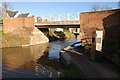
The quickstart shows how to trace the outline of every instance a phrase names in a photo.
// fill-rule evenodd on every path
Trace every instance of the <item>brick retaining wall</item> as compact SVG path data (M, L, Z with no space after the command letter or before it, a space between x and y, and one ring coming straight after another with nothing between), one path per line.
M33 31L34 25L34 17L29 17L25 18L3 18L3 31L6 33L12 32L14 30L18 28L24 27L31 28Z
M107 40L107 38L111 38L111 37L118 40L118 36L120 29L120 21L119 23L120 19L120 9L116 9L116 10L100 11L96 12L91 12L81 13L80 16L80 35L81 33L80 37L81 39L91 37L93 36L93 32L94 34L96 30L103 30L104 32L104 38L105 36Z

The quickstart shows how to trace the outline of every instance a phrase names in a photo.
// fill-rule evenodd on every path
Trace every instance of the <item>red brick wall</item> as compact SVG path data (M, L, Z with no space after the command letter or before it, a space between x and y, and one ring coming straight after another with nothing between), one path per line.
M102 50L104 54L105 53L107 55L112 55L119 52L120 38L120 9L116 9L116 10L103 11L93 12L81 13L80 16L80 33L81 33L80 35L81 39L85 38L85 37L89 38L87 37L91 37L95 38L96 34L95 33L96 30L103 30L104 32L103 46Z
M102 29L104 31L104 35L105 33L104 29L105 31L107 27L108 28L109 28L113 25L120 25L120 22L117 21L120 21L120 20L118 20L120 17L119 12L120 14L120 10L116 10L118 9L114 10L104 11L93 12L81 13L80 16L80 30L81 36L80 34L81 38L81 39L85 37L86 36L91 37L92 36L92 32L93 34L97 28L97 30ZM116 29L117 31L117 28Z
M3 31L6 33L12 32L14 30L18 28L20 28L24 27L33 29L34 27L34 17L31 17L27 18L3 18Z

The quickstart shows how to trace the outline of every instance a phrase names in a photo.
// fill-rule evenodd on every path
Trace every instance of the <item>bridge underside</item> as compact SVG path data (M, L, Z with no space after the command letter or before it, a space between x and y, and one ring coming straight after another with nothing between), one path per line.
M40 28L80 28L80 25L35 25L35 27Z

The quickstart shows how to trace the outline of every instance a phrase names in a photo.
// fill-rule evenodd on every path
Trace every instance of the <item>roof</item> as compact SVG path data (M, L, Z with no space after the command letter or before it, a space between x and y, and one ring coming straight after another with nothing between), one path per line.
M29 17L27 16L31 13L27 13L25 14L21 14L17 17Z
M7 11L9 10L6 11L10 17L14 17L18 12L19 11Z

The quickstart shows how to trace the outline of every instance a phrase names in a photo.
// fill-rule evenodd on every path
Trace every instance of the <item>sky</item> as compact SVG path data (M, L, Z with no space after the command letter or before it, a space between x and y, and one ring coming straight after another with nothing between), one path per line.
M10 2L11 7L12 6L15 11L20 11L22 13L30 13L35 16L40 16L49 15L60 14L64 13L79 12L87 12L91 11L91 7L94 5L98 5L102 7L103 6L107 6L105 5L112 7L114 9L118 8L118 3L116 2Z

